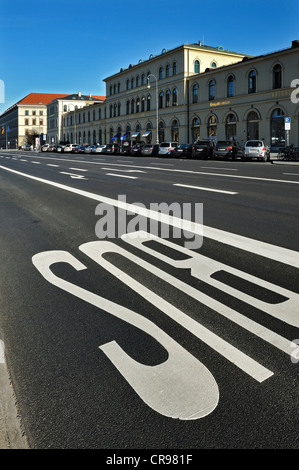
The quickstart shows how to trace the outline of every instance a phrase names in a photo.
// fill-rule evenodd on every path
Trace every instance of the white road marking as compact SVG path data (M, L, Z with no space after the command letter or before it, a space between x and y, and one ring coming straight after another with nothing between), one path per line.
M31 162L31 163L36 164L40 164L40 162L32 161Z
M239 193L230 191L222 190L215 189L203 187L189 185L176 183L177 184L173 184L173 186L183 187L193 189L207 191L221 193L234 195Z
M54 167L59 167L59 165L53 164L46 164L47 166Z
M5 362L5 354L4 343L1 339L0 342L0 364L4 364Z
M87 178L86 179L83 175L79 175L67 172L59 172L60 174L64 174L69 176L73 179L78 179L82 180L82 179L86 180Z
M68 168L71 170L80 171L85 172L89 171L87 169L73 168Z
M146 173L145 171L139 170L127 169L111 168L102 168L102 170L116 171L130 173Z
M281 247L240 235L195 223L190 226L190 221L166 215L165 221L170 225L194 234L199 234L203 233L203 236L227 245L242 249L242 250L280 262L294 267L299 268L299 253L289 249ZM63 184L48 180L28 174L0 165L1 169L41 183L49 185L84 197L111 205L120 209L123 209L163 223L164 219L161 213L121 201L86 191Z
M114 176L124 178L134 179L138 179L138 177L126 175L122 175L110 173L106 173L106 175L110 176Z
M202 166L201 168L208 169L215 169L219 170L232 171L240 171L237 169L231 168L215 167L206 167Z

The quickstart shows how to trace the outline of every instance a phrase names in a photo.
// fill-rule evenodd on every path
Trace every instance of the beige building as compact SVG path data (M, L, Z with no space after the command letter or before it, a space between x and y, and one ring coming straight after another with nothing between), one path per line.
M123 138L130 138L132 142L139 141L155 143L158 135L158 141L176 141L182 143L191 143L200 138L235 139L241 144L250 138L264 138L273 150L285 145L286 140L298 146L299 106L292 98L294 90L290 83L299 76L299 41L293 41L290 48L255 57L226 50L222 47L211 47L200 44L183 45L171 50L162 50L161 54L150 57L126 68L121 68L119 72L105 79L107 96L105 102L94 104L92 120L83 122L82 117L77 128L81 136L79 143L107 143L113 141L121 143ZM73 127L64 115L64 132L70 136ZM290 131L285 132L285 120L289 116L291 123ZM83 107L79 114L85 112Z
M47 107L47 127L48 131L47 140L48 143L59 144L60 142L81 143L86 142L86 136L90 131L89 127L95 119L89 108L96 103L103 103L105 100L105 96L82 95L80 92L77 94L67 95L53 100ZM88 128L88 130L82 132L82 138L80 134L81 124Z
M39 140L39 135L47 135L47 104L57 98L65 96L61 94L41 93L30 93L25 97L1 114L0 119L0 148L9 148L13 149L23 146L27 143L27 137L28 133L33 133Z

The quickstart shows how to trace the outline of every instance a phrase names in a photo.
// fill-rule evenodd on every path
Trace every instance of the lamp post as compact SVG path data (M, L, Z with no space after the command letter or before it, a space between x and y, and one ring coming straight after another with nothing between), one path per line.
M74 108L74 137L75 143L74 141L75 145L77 143L76 140L77 142L76 135L76 107L75 105L71 103L69 106L73 106Z
M158 124L158 81L155 75L151 74L149 74L147 78L147 88L150 88L150 82L149 78L152 77L156 80L156 143L159 144Z

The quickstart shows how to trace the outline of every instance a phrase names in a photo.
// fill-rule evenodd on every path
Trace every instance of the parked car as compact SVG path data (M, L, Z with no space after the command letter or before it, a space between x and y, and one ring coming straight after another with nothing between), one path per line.
M245 143L243 154L243 158L246 159L250 159L255 158L259 160L265 161L269 161L270 159L270 147L266 145L264 141L262 140L250 140Z
M150 145L144 145L141 149L141 155L144 156L155 156L158 154L159 146L158 144L152 144Z
M47 150L48 152L52 152L55 151L55 145L53 144L49 144L49 146Z
M234 141L232 142L228 140L221 140L216 143L215 149L214 147L213 152L213 157L217 158L221 158L230 159L228 158L236 159L239 151L241 147L239 146L237 142Z
M133 156L141 156L141 150L144 145L144 142L137 142L139 143L135 143L132 147L130 153Z
M131 142L128 140L126 140L122 142L122 147L121 145L120 153L123 155L130 155L131 146Z
M103 153L110 154L115 154L120 152L120 146L118 144L112 143L114 144L110 143L112 144L107 144L105 149Z
M192 149L192 158L200 159L204 159L211 158L213 155L213 151L215 147L215 141L210 139L205 139L197 141L193 144Z
M103 154L106 147L106 145L97 145L92 151L92 153L102 153L103 151Z
M43 152L47 152L49 147L49 144L45 144L41 147L41 151Z
M65 144L64 151L65 152L73 152L74 150L77 146L77 144L67 144L66 146Z
M64 150L64 146L62 145L56 145L55 148L55 150L53 151L58 152L63 152Z
M178 144L177 142L163 142L159 144L159 148L158 155L161 156L172 156L173 154L174 149L177 148Z
M175 148L173 152L173 156L177 158L185 158L192 157L192 145L190 144L181 144L176 148Z
M84 153L92 153L92 150L96 148L96 146L94 145L90 145L88 146L84 149Z

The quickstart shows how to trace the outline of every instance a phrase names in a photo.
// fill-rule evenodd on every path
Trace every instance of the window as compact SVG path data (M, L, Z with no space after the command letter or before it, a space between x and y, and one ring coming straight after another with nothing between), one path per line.
M36 120L35 117L32 121L32 125L36 125Z
M128 115L129 114L130 104L129 99L126 103L126 114Z
M197 118L193 118L191 125L191 134L192 142L195 142L200 139L200 126L198 118L196 117Z
M211 80L209 83L209 99L210 101L215 99L215 80Z
M129 90L129 79L127 79L126 84L126 89Z
M159 108L163 108L163 98L164 94L162 90L159 95Z
M25 125L27 125L28 127L29 123L29 119L25 119Z
M169 65L167 65L166 68L166 77L167 79L170 75L170 72Z
M141 76L141 85L144 85L145 83L145 76L143 73Z
M118 116L120 116L121 112L121 104L119 101L118 106Z
M136 103L136 113L139 113L140 111L140 100L141 99L137 98Z
M27 110L25 110L25 116L28 116L29 115L29 111Z
M147 97L147 111L150 111L151 105L151 97L149 94Z
M112 94L112 86L110 86L110 97Z
M177 120L174 120L172 124L171 134L172 136L172 141L175 142L179 142L179 125Z
M217 66L216 62L213 61L211 64L212 69L213 68L216 68Z
M159 122L158 127L158 138L159 142L164 142L165 140L165 133L164 126L163 122Z
M116 94L116 85L115 83L113 90L114 94Z
M194 84L192 90L192 103L195 104L193 103L198 103L198 84Z
M172 96L172 105L174 106L178 105L178 93L176 87L173 91Z
M131 114L134 114L135 110L135 101L133 98L131 101Z
M140 82L140 78L138 75L136 78L136 87L139 87Z
M235 93L235 80L233 76L229 76L227 82L227 97L233 97Z
M234 114L229 114L226 119L226 139L228 140L235 139L236 135L236 118Z
M43 126L43 119L40 119L40 126Z
M113 117L116 117L117 110L117 106L115 102L113 108Z
M162 79L163 77L163 69L161 66L159 69L159 79Z
M166 93L166 97L165 106L168 107L170 106L170 90L167 90Z
M199 73L200 69L199 62L198 60L195 60L194 65L194 73Z
M142 97L141 102L141 112L144 112L145 110L145 97Z
M113 114L113 107L111 104L109 110L110 108L110 118L112 118Z
M32 115L35 116L36 115L36 111L32 111Z
M271 146L280 147L284 147L285 145L285 126L284 121L285 115L283 110L279 108L275 108L271 115L270 127L271 137Z
M273 89L281 88L282 86L282 67L278 64L274 66L273 71Z
M248 114L247 119L247 140L258 140L259 138L259 118L256 112L252 111Z
M120 83L118 83L118 93L120 93Z
M215 115L211 115L208 120L208 124L207 129L209 138L210 137L217 136L217 120Z
M94 109L93 111L93 121L95 121L96 120L95 111Z
M134 78L132 78L131 81L131 87L133 90L134 86Z
M98 112L98 118L100 121L101 117L101 109L99 109ZM80 118L80 115L79 116ZM79 122L80 122L80 121L79 120Z
M248 76L248 93L255 93L256 91L256 72L255 70L251 70Z
M39 113L41 117L43 115L43 111L41 111Z
M173 75L176 75L177 71L177 64L175 61L173 64Z

